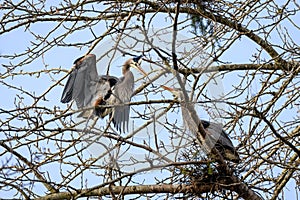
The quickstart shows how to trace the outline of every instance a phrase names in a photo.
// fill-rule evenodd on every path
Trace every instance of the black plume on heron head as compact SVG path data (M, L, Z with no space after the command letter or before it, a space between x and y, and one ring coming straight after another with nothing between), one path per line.
M141 56L137 56L133 57L133 61L139 64L141 64L142 59L143 55L139 55Z

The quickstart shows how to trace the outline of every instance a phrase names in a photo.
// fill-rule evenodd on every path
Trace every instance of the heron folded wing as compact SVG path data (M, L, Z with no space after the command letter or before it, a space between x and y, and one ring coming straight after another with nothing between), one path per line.
M210 124L210 122L205 120L201 120L201 124L202 123L204 129L208 128Z
M209 127L207 129L206 127L207 133L208 133L206 138L205 139L205 144L210 148L211 148L215 147L221 154L225 159L230 160L234 162L238 163L240 159L238 154L232 142L228 136L228 135L223 129L222 125L215 123L210 123Z

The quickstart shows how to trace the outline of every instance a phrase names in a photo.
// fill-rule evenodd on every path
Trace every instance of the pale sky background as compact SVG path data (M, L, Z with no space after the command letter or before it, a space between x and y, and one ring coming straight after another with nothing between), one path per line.
M71 48L55 47L44 54L43 57L45 64L49 66L48 68L63 68L69 70L71 67L74 60L86 53L88 48L83 48L80 50L76 48ZM9 33L8 34L0 35L0 54L5 55L23 52L30 45L30 41L32 38L28 32L24 32L24 28L20 28ZM222 56L222 60L234 63L250 63L249 60L256 51L257 45L244 36L238 41ZM12 79L6 79L5 82L9 82L19 87L21 86L27 90L39 95L43 93L47 90L49 85L54 83L48 75L42 75L37 78L32 77L27 75L28 76L17 76ZM14 109L15 107L13 103L15 98L15 91L1 84L0 85L0 93L3 99L0 103L0 108L9 109ZM50 93L46 95L48 102L43 102L41 105L53 107L55 105L63 108L67 105L60 103L60 98L63 86L52 89ZM32 71L44 69L42 57L39 57L33 62L23 67L23 71ZM54 23L47 22L42 24L38 23L32 25L33 29L34 30L42 34L48 32L49 28ZM73 42L77 41L78 42L89 40L93 37L89 34L84 34L85 30L80 33L73 36L70 36L68 40ZM286 22L286 27L293 38L300 43L299 30L296 30L290 23ZM289 182L288 187L290 188L290 192L286 191L284 196L295 200L295 183ZM222 80L222 84L225 91L231 89L232 82L229 79L227 74L227 80ZM125 58L119 57L112 64L115 66L120 66L128 57ZM273 37L270 39L279 45L281 43L275 35L270 35ZM120 68L118 67L112 73L113 75L120 76ZM63 77L65 74L62 73L52 76L57 80ZM0 58L0 64L6 64L11 61L6 59ZM251 85L251 92L256 93L256 85ZM28 105L32 104L32 99L25 99L24 101ZM160 21L159 24L161 27L168 23L164 21ZM99 34L105 31L105 26L101 30L99 27ZM0 69L0 73L3 73L5 69L1 65ZM97 180L93 181L91 180L91 185L98 183ZM100 44L106 44L110 40L105 40ZM97 56L97 51L102 51L96 48L94 52ZM238 72L233 74L232 77L236 76ZM1 198L5 198L9 196L1 196ZM299 19L294 18L297 21L300 23ZM14 60L11 62L15 63L18 62ZM138 77L141 74L135 73ZM101 45L100 49L105 48ZM102 71L98 69L99 74ZM66 79L62 82L65 83ZM0 116L1 118L6 116Z

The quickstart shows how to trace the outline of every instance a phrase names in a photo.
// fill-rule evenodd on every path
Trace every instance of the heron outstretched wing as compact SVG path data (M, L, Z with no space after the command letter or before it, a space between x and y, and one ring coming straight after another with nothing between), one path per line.
M98 75L96 67L96 57L94 54L90 54L76 60L74 63L76 68L71 72L62 94L61 101L63 103L67 103L71 101L71 100L75 100L77 107L80 109L87 106L90 106L92 100L97 88L98 79Z
M134 81L134 77L132 73L129 69L132 67L136 68L144 74L146 74L139 66L142 56L135 57L126 61L122 67L123 76L119 80L117 77L106 75L98 76L96 65L96 55L90 54L76 60L74 69L70 74L69 78L63 92L61 100L62 103L66 103L75 100L77 107L80 109L93 106L92 110L85 109L78 117L90 118L92 116L98 116L102 118L109 114L116 129L121 132L128 130L128 126L130 106L125 104L129 103L133 94ZM110 105L113 107L104 107L104 105Z
M125 105L123 104L129 103L133 94L134 80L133 74L129 71L125 77L120 78L119 82L117 83L113 89L113 93L114 103L115 106L113 110L112 116L112 120L114 125L117 130L121 132L128 131L128 124L129 118L130 106L129 105Z
M75 80L77 75L77 71L79 70L75 69L69 74L69 77L65 86L62 94L61 101L63 103L67 103L69 102L74 98L72 97L73 93L73 89Z

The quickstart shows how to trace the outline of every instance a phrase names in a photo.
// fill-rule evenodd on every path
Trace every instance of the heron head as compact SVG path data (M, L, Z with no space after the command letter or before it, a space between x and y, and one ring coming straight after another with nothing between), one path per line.
M162 85L161 86L162 88L166 90L171 92L175 97L179 97L182 95L180 95L182 92L180 88L172 88Z
M174 97L179 98L182 100L183 100L185 99L184 94L181 88L172 88L162 85L161 86L162 88L166 90L171 92L172 93ZM186 92L191 92L187 90L186 90Z
M142 73L143 75L147 76L147 73L142 69L140 65L142 61L142 55L140 56L138 56L128 59L123 66L123 74L125 74L131 67L136 69Z

